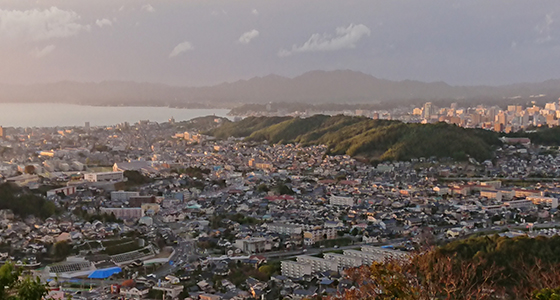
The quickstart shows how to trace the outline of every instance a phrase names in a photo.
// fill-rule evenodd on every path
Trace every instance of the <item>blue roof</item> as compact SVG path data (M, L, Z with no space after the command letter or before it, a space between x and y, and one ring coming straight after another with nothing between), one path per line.
M110 267L112 268L102 269L96 270L91 273L88 277L88 278L103 279L107 278L114 274L119 273L123 270L122 269L118 267Z

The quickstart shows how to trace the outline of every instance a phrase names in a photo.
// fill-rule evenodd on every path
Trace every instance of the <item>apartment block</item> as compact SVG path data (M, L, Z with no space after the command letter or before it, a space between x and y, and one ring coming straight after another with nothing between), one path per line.
M302 263L294 261L288 260L290 261L282 261L281 264L281 269L282 275L291 278L297 278L302 277L305 275L311 275L312 273L312 267L310 264Z
M355 203L353 198L352 197L342 196L334 196L334 195L330 197L330 202L328 202L332 205L345 206L353 206Z
M311 267L313 273L318 272L334 271L338 271L338 265L337 261L333 260L329 260L312 256L302 255L304 256L299 256L296 258L298 263L308 264L312 266Z

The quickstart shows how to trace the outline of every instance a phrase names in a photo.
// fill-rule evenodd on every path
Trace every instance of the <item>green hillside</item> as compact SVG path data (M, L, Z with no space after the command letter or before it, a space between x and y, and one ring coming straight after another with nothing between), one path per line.
M249 117L237 122L227 123L217 128L211 130L206 133L213 136L217 138L224 139L230 137L247 137L252 133L256 131L287 120L292 119L289 117Z
M272 117L248 118L236 123L226 124L208 133L219 138L225 138L229 136L245 137L250 141L267 141L273 143L300 143L304 145L321 144L327 145L331 154L346 154L357 157L381 160L407 160L413 158L434 156L439 157L450 157L461 160L470 156L478 160L488 159L492 157L493 146L499 145L498 135L493 132L477 129L467 129L445 123L429 124L411 124L398 121L380 120L373 120L365 117L335 116L316 115L308 118Z

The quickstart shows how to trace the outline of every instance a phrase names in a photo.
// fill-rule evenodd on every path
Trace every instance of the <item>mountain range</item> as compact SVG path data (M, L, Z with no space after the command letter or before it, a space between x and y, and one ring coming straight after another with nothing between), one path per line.
M481 99L528 98L537 95L546 95L554 99L560 96L560 80L552 80L536 83L524 83L500 86L452 86L443 82L395 81L381 79L359 72L347 70L335 71L311 71L293 78L271 75L233 82L203 87L191 87L171 86L163 84L119 81L106 81L98 83L87 83L67 81L43 84L17 85L0 84L0 102L21 102L66 103L96 105L140 105L190 107L197 106L220 107L232 107L240 104L278 102L294 102L315 104L326 103L374 103L392 101L403 101L415 99L435 100L448 99Z

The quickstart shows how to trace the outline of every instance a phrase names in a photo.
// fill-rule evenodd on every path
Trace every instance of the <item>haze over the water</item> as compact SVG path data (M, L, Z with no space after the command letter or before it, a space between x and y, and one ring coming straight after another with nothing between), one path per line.
M389 0L277 0L269 1L255 0L235 1L213 0L104 0L86 1L64 0L42 1L20 0L0 0L0 83L24 84L41 82L118 80L165 83L175 85L208 85L273 73L291 77L312 70L350 69L393 80L443 81L456 85L488 84L493 85L520 82L534 82L559 77L560 63L559 23L560 1L495 0L449 1L424 0L420 1Z

